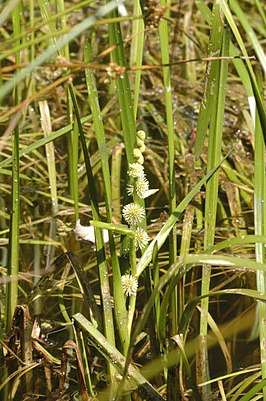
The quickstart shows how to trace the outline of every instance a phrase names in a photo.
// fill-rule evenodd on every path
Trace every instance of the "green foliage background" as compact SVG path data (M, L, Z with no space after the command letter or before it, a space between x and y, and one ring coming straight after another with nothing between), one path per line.
M266 399L265 265L265 139L266 135L265 90L266 57L265 52L266 28L265 4L259 0L177 1L164 0L128 1L54 1L10 0L0 4L0 129L0 204L0 302L1 324L0 338L1 400L37 399L97 399L238 400ZM146 132L145 171L151 187L160 190L147 199L133 199L147 211L144 224L151 240L145 250L136 252L133 231L125 225L121 213L122 207L129 202L126 190L128 165L134 161L133 153L138 129ZM78 241L73 232L77 219L84 225L92 224L95 228L95 244ZM121 276L131 273L138 281L137 296L124 297ZM110 242L104 243L102 229L108 229Z

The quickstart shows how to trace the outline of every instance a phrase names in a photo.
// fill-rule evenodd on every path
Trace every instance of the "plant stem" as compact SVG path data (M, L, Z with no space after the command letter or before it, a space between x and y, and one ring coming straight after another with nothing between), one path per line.
M255 168L254 173L254 215L255 235L265 236L266 234L265 224L266 220L266 209L265 205L266 197L266 186L265 165L264 144L262 132L258 115L256 112L255 129L255 147L254 164ZM266 318L266 303L259 301L257 306L259 337L260 349L261 369L262 379L266 379L266 324L265 326ZM259 270L256 272L257 290L261 293L266 294L266 276L265 272ZM260 263L265 263L265 244L258 242L255 247L256 261ZM263 387L263 399L266 400L266 387Z
M12 187L11 212L9 230L8 268L7 273L8 275L17 277L19 270L19 231L20 209L20 182L19 169L20 165L19 152L19 126L17 124L12 135ZM9 331L11 327L13 315L18 301L18 280L15 278L8 283L7 282L6 291L6 331ZM12 18L14 37L20 34L20 17L21 5L19 2L13 10L12 14ZM17 85L14 94L15 104L18 104L20 100L19 89L19 85ZM18 51L15 55L16 63L20 63L20 52ZM20 43L19 39L17 44Z
M172 98L172 90L170 76L170 67L166 65L163 69L164 92L166 107L166 114L168 147L169 169L169 185L170 207L170 214L172 214L176 207L175 173L175 141L173 117ZM160 21L159 29L162 63L168 65L170 61L169 52L169 46L168 25L167 21L164 19ZM178 312L177 291L175 291L172 298L171 317L170 322L171 320L170 336L177 334L178 324ZM169 235L169 265L173 264L176 259L177 250L176 241L176 231L174 226ZM162 8L166 6L166 1L162 0L161 4Z
M144 41L144 23L142 19L137 19L132 22L132 40L131 44L130 63L130 67L135 66L141 66L142 64L143 51ZM141 76L141 69L136 71L135 75L134 88L134 116L136 120L138 105L139 95ZM134 0L133 16L137 16L142 14L139 0Z

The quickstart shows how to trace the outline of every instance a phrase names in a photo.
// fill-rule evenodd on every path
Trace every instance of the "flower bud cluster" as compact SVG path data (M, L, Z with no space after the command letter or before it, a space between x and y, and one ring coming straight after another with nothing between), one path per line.
M134 195L135 192L139 198L145 198L149 190L149 183L144 172L144 166L143 168L144 161L143 152L145 151L146 147L144 142L145 138L145 132L141 130L137 132L136 146L133 151L134 162L129 165L128 175L130 176L130 181L127 188L128 195Z
M146 148L144 141L145 141L145 131L138 131L137 134L136 145L133 151L134 162L129 165L128 174L130 178L130 181L127 187L128 194L133 196L137 195L138 197L143 199L149 190L149 183L144 172L144 168L143 166L144 160L143 153ZM122 211L123 216L125 220L135 231L135 236L136 248L143 249L148 243L149 237L145 230L138 226L143 220L145 216L145 212L144 208L137 203L133 203L126 204Z
M144 161L143 153L144 153L146 149L145 142L145 132L142 130L141 130L137 132L137 134L136 145L133 151L133 155L136 162L142 165L143 165Z

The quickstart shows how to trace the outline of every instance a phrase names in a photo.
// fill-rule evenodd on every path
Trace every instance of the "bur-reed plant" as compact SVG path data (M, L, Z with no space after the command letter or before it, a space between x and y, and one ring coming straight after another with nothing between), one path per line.
M256 68L265 71L265 56L262 44L265 39L265 28L256 21L265 22L265 7L259 0L248 6L257 18L249 19L246 5L231 1L184 3L181 9L176 1L136 1L132 3L111 1L106 4L88 1L73 5L65 1L30 3L29 16L25 1L11 2L0 13L1 34L3 38L1 60L2 85L0 89L3 134L0 148L1 202L5 207L1 212L1 314L4 324L1 330L1 400L17 400L36 392L49 399L58 399L71 396L84 400L99 399L211 400L216 399L248 400L265 398L265 265L264 255L265 185L264 144L266 120L262 86ZM259 341L251 332L257 306ZM249 60L247 49L254 51L258 60ZM32 315L27 320L24 312L28 306ZM192 65L183 57L197 58ZM261 359L254 354L252 347L259 351ZM5 257L8 242L9 258Z

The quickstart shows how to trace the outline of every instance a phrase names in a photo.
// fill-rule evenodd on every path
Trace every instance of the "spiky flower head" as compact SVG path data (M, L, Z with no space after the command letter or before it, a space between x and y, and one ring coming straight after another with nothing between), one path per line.
M147 193L148 193L149 187L149 183L145 176L145 174L143 177L135 179L134 182L135 183L129 183L127 186L127 192L129 196L132 196L134 194L134 190L135 192L139 198L145 198Z
M139 205L134 203L130 203L130 204L125 205L122 210L122 213L124 218L129 225L136 225L141 222L144 218L145 214L145 212L144 208Z
M138 178L143 177L144 173L144 168L142 164L138 163L131 163L130 165L129 163L128 175L133 178Z
M144 198L149 188L149 183L145 176L144 176L140 178L138 178L135 182L135 190L139 198Z
M145 248L148 243L149 239L149 237L146 231L142 228L137 228L135 235L136 246L137 250L138 248L141 249Z
M131 275L126 274L121 277L122 285L124 293L126 296L130 296L134 295L134 297L137 293L138 286L138 282L136 278Z
M135 188L134 184L131 183L127 185L127 192L129 196L132 196L134 192L134 188Z

